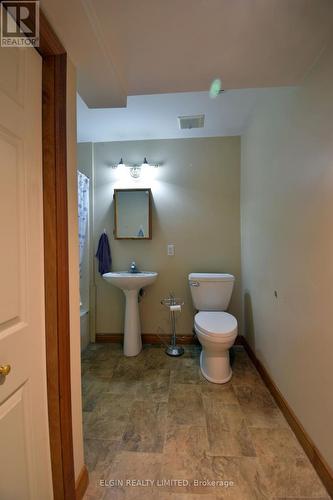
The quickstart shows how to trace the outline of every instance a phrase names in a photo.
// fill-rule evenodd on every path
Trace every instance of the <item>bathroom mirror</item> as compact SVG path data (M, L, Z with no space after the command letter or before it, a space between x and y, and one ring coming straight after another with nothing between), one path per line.
M114 189L114 235L115 239L152 239L151 208L151 189Z

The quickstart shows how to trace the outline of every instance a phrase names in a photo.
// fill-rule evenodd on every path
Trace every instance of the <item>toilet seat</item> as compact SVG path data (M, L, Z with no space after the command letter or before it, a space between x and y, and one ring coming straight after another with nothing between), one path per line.
M237 335L237 321L235 317L228 313L219 311L201 311L196 314L194 321L195 330L199 333L208 337L215 342L224 342Z

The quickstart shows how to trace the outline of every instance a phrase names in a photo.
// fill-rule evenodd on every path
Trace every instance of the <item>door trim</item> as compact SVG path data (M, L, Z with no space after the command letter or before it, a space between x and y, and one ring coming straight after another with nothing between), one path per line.
M45 284L45 313L47 388L51 462L54 500L66 500L81 499L88 484L88 476L85 465L76 489L75 481L72 424L71 394L70 351L69 289L68 226L67 197L67 143L66 139L67 113L66 100L67 78L67 56L66 51L44 14L40 9L40 46L36 49L42 57L42 118L43 188L44 248Z
M89 481L89 477L88 472L86 465L84 465L81 470L79 475L76 481L76 485L75 490L76 488L76 494L75 499L78 500L82 500L87 489Z
M43 189L45 291L46 358L47 372L48 411L50 434L50 445L54 500L71 500L76 499L72 427L70 355L69 288L67 185L67 165L66 116L67 56L65 50L46 18L41 11L40 18L40 45L38 51L42 57L42 89L43 177Z

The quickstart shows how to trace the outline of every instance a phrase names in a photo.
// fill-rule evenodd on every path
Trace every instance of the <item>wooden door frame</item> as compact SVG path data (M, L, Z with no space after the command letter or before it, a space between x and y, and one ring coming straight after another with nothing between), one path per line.
M54 500L71 500L76 499L72 427L70 353L69 285L68 230L67 179L67 139L66 135L67 109L66 93L67 85L67 53L44 15L40 11L40 45L37 49L42 58L42 115L43 185L44 248L45 288L45 324L49 431Z

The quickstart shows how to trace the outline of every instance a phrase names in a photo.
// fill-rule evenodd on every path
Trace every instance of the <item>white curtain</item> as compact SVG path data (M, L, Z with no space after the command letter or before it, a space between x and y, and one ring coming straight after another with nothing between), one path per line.
M89 213L89 178L79 171L78 172L78 219L79 239L80 271L81 273L81 268L83 257L85 245L87 229L87 225Z

